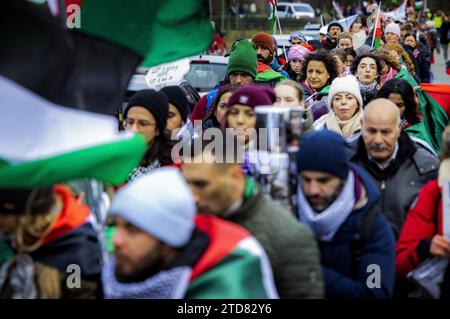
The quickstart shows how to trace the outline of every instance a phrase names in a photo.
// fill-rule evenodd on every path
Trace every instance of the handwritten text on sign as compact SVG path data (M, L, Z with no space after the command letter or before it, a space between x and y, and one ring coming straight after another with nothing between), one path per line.
M145 78L148 86L153 89L158 90L166 86L171 85L175 85L179 84L182 80L184 75L189 71L189 59L182 59L177 61L163 64L154 67L150 69L147 73Z

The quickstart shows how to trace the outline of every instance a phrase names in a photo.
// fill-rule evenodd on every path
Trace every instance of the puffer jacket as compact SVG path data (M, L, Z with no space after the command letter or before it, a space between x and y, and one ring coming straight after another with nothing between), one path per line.
M394 230L397 239L400 232L407 214L422 187L428 182L437 177L439 162L437 158L432 153L413 142L405 132L402 132L398 141L399 149L396 157L393 163L383 171L372 161L368 157L367 151L362 137L352 143L350 154L351 161L361 166L368 171L368 172L376 182L381 192L380 206Z

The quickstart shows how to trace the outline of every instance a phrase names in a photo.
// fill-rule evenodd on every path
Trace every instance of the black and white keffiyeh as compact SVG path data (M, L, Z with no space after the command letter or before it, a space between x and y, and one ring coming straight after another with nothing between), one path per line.
M12 292L12 299L35 299L38 297L37 288L34 279L34 262L30 255L26 254L18 254L13 261L5 261L0 267L0 291L9 279Z
M344 185L340 193L334 202L322 212L316 213L311 207L302 190L301 183L299 183L299 189L298 193L299 207L298 215L301 222L302 222L311 228L319 241L332 241L333 237L340 227L351 213L355 204L355 179L353 171L350 171Z
M163 271L160 272L142 282L134 283L122 283L118 281L115 276L115 259L112 257L104 266L102 273L102 281L105 298L110 299L180 299L184 297L188 286L192 270L190 266L182 266Z

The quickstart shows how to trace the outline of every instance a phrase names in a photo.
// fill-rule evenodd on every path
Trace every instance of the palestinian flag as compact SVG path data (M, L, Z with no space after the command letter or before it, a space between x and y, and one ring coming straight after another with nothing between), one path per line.
M77 31L67 29L60 19L51 15L46 8L23 0L1 0L0 5L0 41L1 45L0 54L0 74L14 81L53 103L65 106L106 114L114 114L121 104L126 93L128 83L142 58L140 55L126 48L81 33Z
M272 8L271 16L269 18L269 32L275 33L276 24L277 18L276 14L277 6L277 0L268 0Z
M381 45L381 40L382 32L381 25L380 10L381 6L379 3L376 18L375 27L375 31L372 46L372 48L378 49Z
M423 90L429 94L433 99L441 105L448 115L450 115L450 85L448 84L423 83L419 85Z
M213 216L199 215L196 219L196 227L208 235L210 243L206 251L192 270L189 287L184 298L200 299L231 299L273 299L278 297L269 260L263 249L254 237L246 230L240 226Z
M420 87L417 90L417 95L419 99L421 111L423 118L421 122L411 126L404 130L412 137L423 141L438 155L442 141L442 134L449 123L448 115L444 109L430 94L423 90L405 68L402 68L395 78L400 78L405 80L414 88Z
M286 80L286 77L281 74L280 73L275 71L271 68L265 64L258 62L257 75L254 81L256 83L261 83L259 84L266 82L275 81L279 82L280 81Z
M142 136L125 133L117 133L117 122L114 117L59 106L50 102L9 80L4 77L0 76L0 108L3 122L0 128L0 188L28 188L51 185L69 180L86 177L93 178L116 185L126 180L130 171L138 165L146 150L146 142Z
M131 2L120 0L65 0L66 7L73 4L79 6L80 22L81 29L67 29L65 18L52 16L48 9L25 0L1 0L0 5L0 44L0 73L48 100L59 105L112 115L116 113L124 98L130 80L142 60L145 67L178 60L183 57L195 55L209 48L213 40L214 30L209 20L208 0L135 0ZM62 11L54 4L58 2L54 0L49 2L58 11Z
M130 49L144 57L142 65L148 67L174 61L187 56L192 56L210 48L214 38L214 30L210 21L208 0L135 0L128 2L121 0L66 0L67 5L72 3L81 4L81 32L107 40Z

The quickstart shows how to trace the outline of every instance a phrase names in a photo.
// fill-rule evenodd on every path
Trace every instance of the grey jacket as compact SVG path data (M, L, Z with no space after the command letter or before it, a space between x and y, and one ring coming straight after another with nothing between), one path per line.
M252 196L244 200L242 206L227 219L242 226L251 232L260 243L266 252L270 261L273 270L275 282L280 298L324 298L324 290L322 272L320 262L320 255L317 243L311 231L295 219L293 215L270 201L260 192L256 191Z
M394 230L396 238L398 238L404 222L407 213L413 204L421 188L429 181L437 177L439 162L435 155L421 146L413 142L406 133L402 132L399 139L399 149L396 158L387 168L382 171L373 161L369 160L362 136L351 144L351 150L350 156L351 161L363 167L372 177L380 188L381 195L380 202L381 211L385 213L387 218Z

